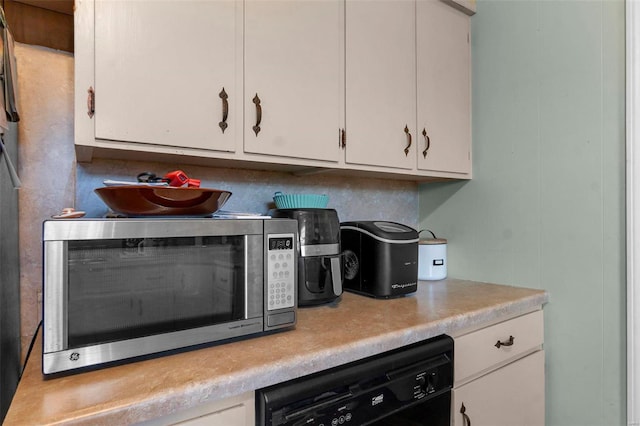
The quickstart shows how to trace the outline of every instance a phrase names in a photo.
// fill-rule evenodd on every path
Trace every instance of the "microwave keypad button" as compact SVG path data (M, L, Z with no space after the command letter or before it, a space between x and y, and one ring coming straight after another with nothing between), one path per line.
M267 293L269 296L269 303L266 309L271 310L281 309L295 306L294 269L295 265L293 261L295 255L292 244L271 244L270 242L268 257L266 278L268 276L267 287ZM286 241L293 240L294 235L282 235L271 235L274 241Z

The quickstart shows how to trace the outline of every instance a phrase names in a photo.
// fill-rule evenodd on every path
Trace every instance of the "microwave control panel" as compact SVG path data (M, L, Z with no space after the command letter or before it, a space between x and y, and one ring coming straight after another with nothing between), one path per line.
M295 303L295 275L294 234L271 234L267 236L268 240L267 261L267 310L271 311L274 310L293 307Z

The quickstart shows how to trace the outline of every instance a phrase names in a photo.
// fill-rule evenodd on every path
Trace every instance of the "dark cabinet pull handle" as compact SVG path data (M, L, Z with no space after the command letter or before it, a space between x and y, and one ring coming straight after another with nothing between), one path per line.
M510 336L508 340L509 341L500 342L502 341L497 341L497 342L494 346L498 348L499 348L502 346L512 346L514 343L514 337L512 336Z
M406 125L404 129L404 131L407 136L408 143L405 149L404 150L406 156L408 156L409 150L412 144L412 140L410 132L407 125Z
M422 136L423 135L425 139L425 148L422 153L424 158L426 159L428 151L430 147L430 139L428 135L427 136L426 128L423 128Z
M220 91L219 96L222 100L222 121L219 122L219 125L222 131L223 134L224 132L228 126L227 122L228 114L228 96L223 86L221 93Z
M466 408L464 405L464 403L463 402L460 411L463 417L463 426L471 426L471 422L470 418L466 413Z
M87 105L88 110L87 112L89 117L91 118L94 116L95 110L95 94L94 90L91 86L88 90Z
M261 121L262 117L262 111L261 104L260 106L261 101L257 94L257 92L253 99L253 102L256 106L256 123L252 128L256 135L257 136L261 129L260 126Z

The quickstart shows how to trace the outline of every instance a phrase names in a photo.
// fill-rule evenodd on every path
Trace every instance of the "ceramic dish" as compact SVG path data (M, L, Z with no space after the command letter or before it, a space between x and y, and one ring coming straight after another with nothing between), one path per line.
M124 185L104 187L95 189L96 194L114 211L131 216L165 215L178 216L204 216L212 214L219 210L226 203L232 192L222 190L202 188L175 187L140 185Z

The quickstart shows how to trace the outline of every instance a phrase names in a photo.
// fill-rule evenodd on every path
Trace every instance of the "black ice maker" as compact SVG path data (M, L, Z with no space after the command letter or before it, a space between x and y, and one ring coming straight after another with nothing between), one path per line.
M415 229L398 223L385 221L356 221L341 223L341 241L344 258L344 286L345 290L377 298L389 298L398 297L416 291L418 278L418 246L419 238L418 233Z

